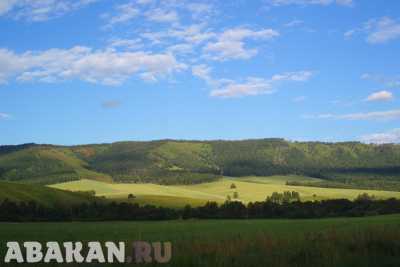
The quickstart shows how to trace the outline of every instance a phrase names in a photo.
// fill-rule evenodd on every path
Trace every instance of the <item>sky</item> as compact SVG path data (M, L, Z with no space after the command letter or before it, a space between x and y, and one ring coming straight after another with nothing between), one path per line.
M400 0L231 0L116 0L0 0L0 145L28 143L40 143L68 145L134 140L177 139L203 140L218 139L284 138L289 140L334 142L355 141L370 143L400 143Z

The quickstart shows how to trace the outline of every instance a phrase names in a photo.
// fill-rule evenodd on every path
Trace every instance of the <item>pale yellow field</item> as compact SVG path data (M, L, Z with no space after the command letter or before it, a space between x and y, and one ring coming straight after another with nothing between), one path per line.
M134 201L144 204L155 204L159 205L165 203L166 206L182 206L186 204L191 204L200 205L208 201L215 201L221 203L225 201L228 195L233 196L233 192L238 192L240 201L246 202L264 200L274 192L293 191L299 192L302 200L327 199L342 198L353 199L360 194L365 192L378 198L388 198L393 197L400 198L400 192L395 192L368 190L340 189L296 186L288 186L284 183L294 177L288 177L276 176L274 177L267 177L229 178L225 178L215 182L196 185L180 186L168 186L152 184L118 184L106 183L90 180L83 180L53 185L51 187L65 190L76 191L87 191L94 190L97 196L103 196L110 199L128 199L128 194L132 194L137 197ZM233 182L236 186L236 189L229 188Z

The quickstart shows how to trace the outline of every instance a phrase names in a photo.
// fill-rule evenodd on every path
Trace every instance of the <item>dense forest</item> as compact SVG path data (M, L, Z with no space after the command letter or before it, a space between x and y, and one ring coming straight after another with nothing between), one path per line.
M357 142L330 143L314 142L292 142L281 139L261 139L257 140L229 141L185 141L165 140L146 142L121 142L117 143L75 146L61 146L28 144L17 146L0 146L0 180L29 183L50 184L66 181L85 179L134 183L149 182L161 184L191 184L216 180L222 176L261 176L294 174L320 178L326 180L323 186L349 187L400 190L400 145L391 144L383 145L369 145Z
M353 201L345 199L335 199L329 200L300 202L298 192L284 192L283 194L275 193L269 197L265 201L246 204L235 201L226 201L222 206L214 202L208 202L203 206L193 208L189 205L182 209L173 209L149 205L141 206L136 203L95 201L69 205L60 205L53 207L40 205L34 201L24 202L14 202L6 199L0 203L0 221L15 222L44 221L108 221L155 220L196 219L248 219L271 218L316 218L339 217L370 216L375 215L400 213L400 200L395 199L377 200L365 194L361 195Z

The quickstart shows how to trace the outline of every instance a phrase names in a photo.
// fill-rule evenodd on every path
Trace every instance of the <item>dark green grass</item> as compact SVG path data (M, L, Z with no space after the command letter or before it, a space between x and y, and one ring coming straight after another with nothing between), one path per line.
M170 264L159 266L225 266L229 267L242 266L305 266L309 267L318 266L336 267L349 266L391 266L396 267L400 266L400 215L392 215L363 218L347 218L312 220L231 220L140 222L73 223L32 223L18 224L8 223L0 224L0 251L1 261L4 256L6 240L20 241L35 240L43 242L50 241L122 241L131 242L136 240L155 241L171 241L173 245L173 258ZM46 266L57 266L51 264ZM95 264L89 266L99 266Z

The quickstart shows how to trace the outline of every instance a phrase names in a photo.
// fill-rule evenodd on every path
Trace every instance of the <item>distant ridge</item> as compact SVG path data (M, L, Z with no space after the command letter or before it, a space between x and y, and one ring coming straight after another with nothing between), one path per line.
M50 184L81 179L89 179L112 182L127 182L131 183L148 182L163 184L189 184L206 182L215 180L222 176L242 177L252 175L256 176L285 175L289 174L302 175L324 179L328 183L342 183L348 187L357 186L376 189L400 188L400 144L373 145L356 142L305 142L289 141L279 138L269 138L267 139L252 139L235 141L225 140L206 141L186 140L124 141L107 144L100 144L65 146L46 144L25 144L13 146L0 146L0 180L28 183Z

